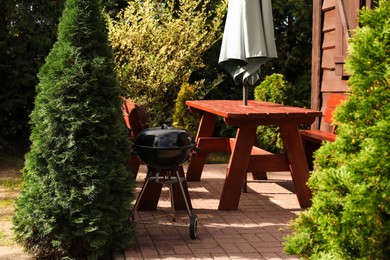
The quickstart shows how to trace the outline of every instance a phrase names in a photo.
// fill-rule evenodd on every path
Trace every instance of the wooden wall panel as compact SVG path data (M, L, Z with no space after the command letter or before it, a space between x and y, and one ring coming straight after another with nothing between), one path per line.
M331 9L333 9L335 6L335 0L324 0L322 6L322 10L325 11ZM315 1L319 1L317 0L312 0Z
M347 80L343 80L342 77L336 76L334 70L322 70L321 90L322 93L327 92L344 92L348 90L348 87Z
M338 76L349 76L345 71L344 65L347 54L348 45L347 44L348 39L352 34L352 30L357 27L358 23L358 11L360 7L360 1L356 1L336 0L336 18L335 22L336 26L336 47L335 58L334 58L336 66L335 73Z
M335 49L333 48L329 49L326 49L322 50L322 55L321 68L323 69L334 70L335 67L334 58Z
M336 38L335 31L333 30L331 31L329 31L323 34L322 50L323 49L328 49L335 48L335 44Z
M320 102L321 66L321 48L322 26L322 0L313 0L313 10L312 33L312 64L311 69L312 67L311 90L311 108L316 109L320 109ZM312 129L318 129L320 121L318 117L311 126Z
M322 15L324 15L324 19L322 31L325 32L336 29L335 28L335 26L336 14L335 9L332 9L327 11Z
M343 2L344 4L345 12L347 16L348 24L350 31L358 26L358 14L360 7L360 1L349 1L344 0Z
M348 91L348 84L346 75L344 71L339 71L344 67L335 64L343 64L345 57L346 44L344 31L341 31L340 23L341 19L340 15L344 13L350 30L357 26L357 10L362 2L359 0L313 0L313 24L312 77L312 108L317 109L324 109L328 98L331 93L343 93ZM330 130L329 125L321 120L316 120L317 124L313 125L311 129L320 129L326 131ZM342 11L338 6L342 4Z

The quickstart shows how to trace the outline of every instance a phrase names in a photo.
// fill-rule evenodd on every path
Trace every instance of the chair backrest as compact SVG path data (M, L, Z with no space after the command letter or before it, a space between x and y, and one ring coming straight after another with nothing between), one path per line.
M122 99L124 100L122 109L123 113L124 123L125 121L126 126L129 130L131 139L134 139L138 134L140 132L144 129L148 127L147 118L145 107L132 101L131 99Z
M333 125L332 128L332 133L336 132L335 131L336 126L334 124L333 117L333 113L337 106L343 101L347 99L347 97L346 95L338 94L331 94L329 97L325 111L324 116L324 121Z

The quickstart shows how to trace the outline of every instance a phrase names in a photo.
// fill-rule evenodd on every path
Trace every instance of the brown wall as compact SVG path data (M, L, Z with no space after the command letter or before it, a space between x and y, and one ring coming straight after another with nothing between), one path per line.
M357 27L358 23L358 12L362 5L371 6L371 1L353 0L313 0L313 31L312 64L312 94L311 98L312 108L317 109L324 110L329 94L334 93L344 93L349 89L347 84L348 76L344 69L344 61L347 55L347 39L353 33L353 29ZM311 127L315 129L320 129L324 131L330 131L330 126L321 120L319 120Z

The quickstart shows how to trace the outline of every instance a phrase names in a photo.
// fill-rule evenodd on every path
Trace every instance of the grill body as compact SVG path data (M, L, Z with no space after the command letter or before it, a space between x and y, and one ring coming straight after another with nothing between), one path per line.
M172 128L164 127L166 128L149 128L140 132L135 139L134 146L134 151L142 162L151 167L158 169L170 169L182 165L189 157L195 146L194 142L184 129Z
M175 221L173 191L172 193L174 183L178 183L186 205L186 207L190 220L189 226L191 239L195 239L197 235L197 216L191 213L191 208L187 199L186 193L183 186L183 183L186 179L179 174L179 168L185 161L189 160L192 153L195 148L195 144L191 138L185 130L171 127L165 125L160 128L149 128L142 131L137 135L134 141L134 151L137 155L140 161L146 164L148 168L148 170L145 182L137 199L133 208L131 215L132 220L134 220L134 215L136 210L149 182L152 181L168 185L170 190L171 208L173 217L173 221Z

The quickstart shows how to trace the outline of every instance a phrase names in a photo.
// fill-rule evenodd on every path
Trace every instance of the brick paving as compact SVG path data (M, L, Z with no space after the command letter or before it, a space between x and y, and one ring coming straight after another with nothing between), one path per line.
M218 204L227 165L217 165L207 164L205 168L200 182L189 182L188 186L193 208L192 212L198 216L198 234L196 240L191 240L189 234L189 219L186 211L176 211L176 222L171 222L168 188L163 189L156 211L139 212L135 214L136 228L136 238L132 245L125 250L124 254L126 259L259 259L299 259L295 256L287 255L283 250L284 237L292 232L289 226L290 220L296 217L301 212L289 172L272 173L268 174L269 181L258 181L248 180L248 193L242 193L240 201L238 211L217 211ZM142 165L137 178L137 195L141 187L147 169Z

